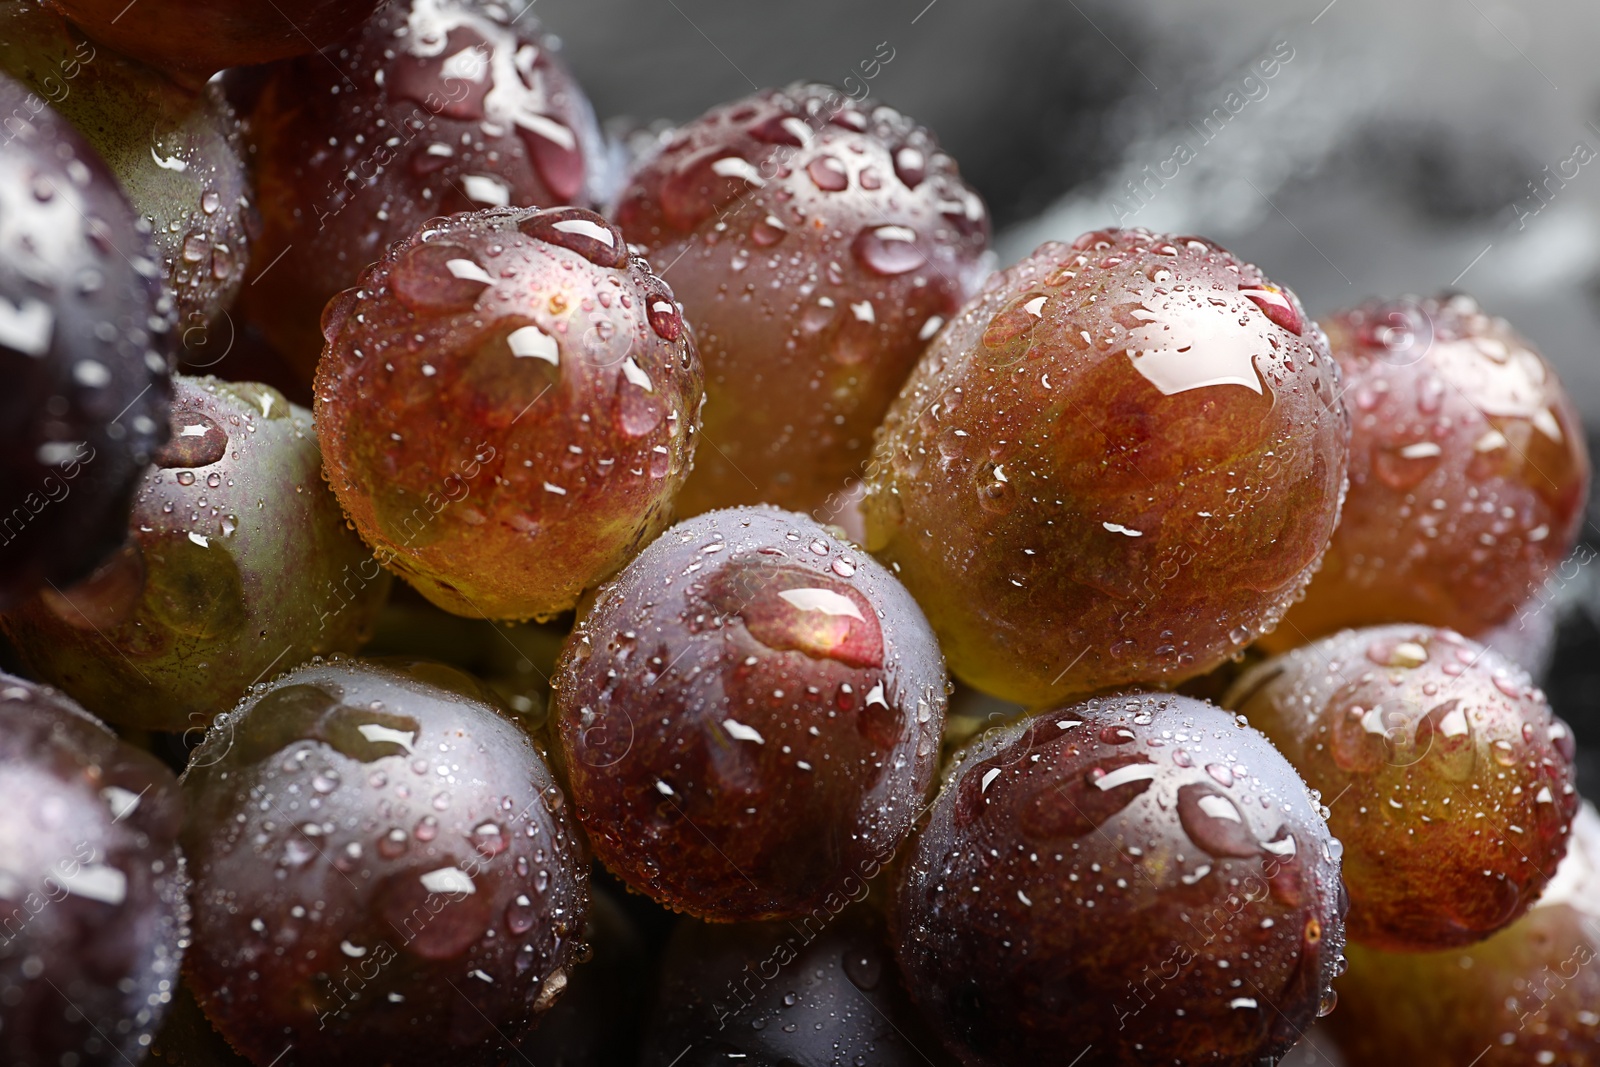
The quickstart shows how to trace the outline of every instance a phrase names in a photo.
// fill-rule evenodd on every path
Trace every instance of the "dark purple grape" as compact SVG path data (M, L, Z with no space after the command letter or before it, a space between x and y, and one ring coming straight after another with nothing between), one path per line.
M1284 1054L1316 1015L1333 1007L1329 992L1344 941L1339 851L1312 792L1262 735L1213 705L1186 697L1126 695L1047 712L987 734L958 757L900 875L893 921L897 954L910 993L950 1048L969 1067L1040 1063L1091 1067L1202 1062L1247 1067Z
M806 512L834 502L870 455L873 432L928 341L978 287L990 265L988 211L928 130L888 106L865 108L827 86L799 84L724 104L662 139L635 170L614 211L623 232L667 271L698 338L707 370L706 435L716 448L702 450L681 502L685 514L762 501Z
M171 416L172 437L147 470L127 528L128 544L87 580L62 593L49 589L4 618L5 629L31 669L111 722L173 732L204 728L219 711L232 707L254 681L316 655L355 651L368 636L391 580L363 545L325 484L311 415L268 386L177 376Z
M298 1063L499 1064L513 1042L555 1002L581 953L588 898L587 851L570 823L564 798L532 743L471 677L441 665L336 659L305 666L252 693L238 709L220 718L195 754L183 782L192 810L184 835L195 878L195 940L187 972L206 1013L234 1046L258 1063L269 1063L293 1044Z
M245 310L289 360L309 378L323 345L318 323L328 300L356 283L362 269L431 218L485 207L591 205L606 151L591 106L529 7L484 0L392 0L333 53L284 61L272 67L248 121L255 150L264 227L256 260L258 273L245 294Z
M674 909L722 922L798 916L837 897L842 879L872 877L905 838L934 775L946 704L946 676L933 633L910 595L872 558L804 516L768 508L742 508L704 514L669 529L598 594L569 640L557 665L553 718L576 809L602 861L631 887Z
M801 921L716 925L685 918L674 932L662 962L656 1010L645 1040L640 1067L941 1067L954 1062L926 1029L901 987L881 916L868 904L821 910Z
M0 129L0 412L0 611L41 587L63 587L87 574L123 542L131 500L149 455L166 439L171 305L162 295L149 226L137 218L102 160L68 124L17 83L0 74L0 114L11 116Z
M182 817L180 792L171 772L149 755L126 744L60 693L0 674L0 900L0 1061L11 1067L95 1067L133 1063L142 1056L172 999L189 930L188 887L177 839Z

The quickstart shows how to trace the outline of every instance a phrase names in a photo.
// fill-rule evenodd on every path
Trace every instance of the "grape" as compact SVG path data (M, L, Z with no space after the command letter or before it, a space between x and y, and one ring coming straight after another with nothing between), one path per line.
M273 66L248 121L254 146L264 222L255 277L245 295L245 310L286 358L309 378L322 345L317 323L327 301L356 282L361 270L431 218L487 206L590 204L605 150L590 104L532 15L489 0L392 0L330 58L312 54Z
M1535 900L1562 857L1576 806L1573 736L1523 670L1492 651L1454 633L1425 626L1401 625L1344 632L1260 665L1239 681L1226 700L1266 733L1313 787L1330 799L1330 827L1345 844L1345 878L1352 901L1348 924L1350 940L1390 951L1428 951L1470 944L1509 924Z
M977 287L989 265L987 210L928 131L887 106L864 110L827 86L797 84L785 90L768 90L714 109L675 133L635 171L614 212L628 239L643 246L667 270L700 342L708 373L707 438L716 448L702 451L681 503L684 514L763 501L806 512L829 503L868 458L873 432L927 341Z
M0 894L0 1059L10 1067L36 1067L124 1065L139 1059L167 1009L189 932L184 861L176 845L183 809L173 774L148 754L128 746L60 693L0 674L0 792L6 799L0 820Z
M31 669L106 719L125 725L176 732L203 727L267 673L328 652L357 650L370 631L388 590L389 576L366 551L324 483L311 415L268 386L178 376L171 416L171 439L147 470L126 529L129 542L89 579L70 591L47 590L3 619L8 634Z
M1485 314L1470 296L1458 295L1370 303L1331 317L1326 328L1347 382L1345 397L1354 417L1349 497L1322 569L1270 643L1278 651L1349 626L1412 622L1448 627L1475 638L1510 618L1572 548L1582 523L1591 470L1582 425L1568 393L1548 363L1504 321Z
M436 604L459 615L542 620L573 608L581 591L608 577L668 524L671 500L688 473L703 388L699 358L667 287L628 251L615 227L590 211L571 209L490 209L439 220L394 247L327 310L327 349L316 384L316 417L330 483L361 534L396 571Z
M575 805L599 858L631 887L674 909L721 922L801 916L829 903L878 872L905 836L933 777L946 704L946 678L935 639L913 600L885 569L808 518L770 508L740 508L706 514L674 526L599 592L558 660L552 716Z
M1517 922L1477 945L1448 952L1394 955L1353 945L1350 951L1350 971L1340 983L1340 1009L1328 1021L1352 1063L1403 1063L1413 1067L1524 1067L1542 1064L1589 1067L1600 1064L1600 971L1593 965L1600 954L1600 816L1586 803L1575 821L1572 844L1543 897Z
M0 132L0 359L0 524L0 610L8 610L39 587L66 585L84 576L120 545L126 533L126 518L141 469L165 438L171 332L170 303L162 297L148 225L138 220L101 159L71 127L14 81L0 73L0 113L9 115Z
M705 924L685 918L674 932L663 959L658 1004L640 1062L645 1067L856 1067L928 1067L953 1063L927 1031L898 984L881 917L867 904L806 918L803 923Z
M986 734L957 758L900 875L892 916L896 953L910 993L950 1048L968 1067L1029 1063L1099 1065L1197 1062L1252 1066L1284 1054L1317 1014L1333 1007L1328 985L1338 969L1344 937L1338 847L1306 786L1263 736L1216 707L1187 697L1129 694L1054 710Z
M84 30L89 36L115 50L162 69L184 84L196 88L223 68L250 65L325 50L360 26L382 0L272 0L264 5L251 0L138 0L137 7L124 0L49 0L52 5Z
M1318 328L1305 320L1297 298L1209 241L1132 230L1087 233L1070 247L1050 242L996 280L936 337L889 413L868 478L865 505L868 547L891 565L929 614L956 675L995 695L1027 705L1127 684L1174 684L1210 670L1270 629L1311 576L1337 521L1345 474L1348 420L1338 398L1338 372Z
M580 953L588 899L586 850L569 821L563 797L530 739L488 702L493 698L468 676L441 665L334 660L306 665L255 692L216 723L194 755L183 782L191 813L183 838L195 877L195 939L187 970L206 1013L233 1046L257 1063L269 1063L291 1043L301 1063L499 1064L513 1041L558 998Z
M207 86L197 93L178 87L155 70L92 43L39 0L9 0L0 6L0 69L26 83L39 98L47 99L102 157L116 175L136 211L150 221L182 334L200 333L231 304L240 287L251 252L255 210L241 151L238 122L218 86Z

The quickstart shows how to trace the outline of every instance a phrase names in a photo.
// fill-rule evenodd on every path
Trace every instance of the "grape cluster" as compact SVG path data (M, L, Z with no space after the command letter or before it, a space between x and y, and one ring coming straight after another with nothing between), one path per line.
M994 271L989 209L930 130L889 106L808 82L753 92L684 123L599 122L554 36L503 0L0 0L0 458L0 632L0 867L0 1062L18 1067L436 1067L1023 1067L1257 1066L1279 1062L1316 1022L1356 1063L1600 1065L1599 820L1582 798L1572 706L1536 684L1560 640L1591 476L1583 425L1553 366L1510 326L1461 293L1376 300L1312 321L1296 293L1210 239L1138 229L1095 230Z

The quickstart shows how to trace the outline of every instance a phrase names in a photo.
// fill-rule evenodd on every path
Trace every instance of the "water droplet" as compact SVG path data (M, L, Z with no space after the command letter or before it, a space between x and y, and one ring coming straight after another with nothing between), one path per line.
M849 186L849 176L847 168L836 158L830 155L822 155L812 160L806 167L806 172L818 189L827 192L843 191Z
M471 250L461 245L447 242L418 243L402 254L391 270L389 284L396 297L411 310L425 315L470 310L489 283L489 277L480 267L477 272L463 269L461 265L476 266Z
M787 234L788 230L779 219L769 214L756 221L751 230L751 240L760 247L770 247L780 243Z
M393 828L380 838L378 844L378 853L386 859L394 859L404 854L408 848L409 838L405 831L399 828Z
M525 894L520 894L507 907L505 917L507 928L514 935L520 936L533 928L538 918L538 912L532 900Z
M227 433L209 416L201 412L178 407L170 414L170 439L156 454L152 460L156 466L164 468L192 468L208 466L221 460L225 456L229 441ZM183 484L192 484L193 478L191 474L190 481Z
M1052 782L1041 788L1024 804L1020 818L1021 829L1030 839L1043 842L1081 836L1095 830L1124 809L1147 790L1160 773L1160 768L1142 754L1107 759L1083 775L1070 777L1064 782ZM970 790L962 796L963 808L982 803L981 790ZM969 774L965 781L975 786L978 780Z
M894 165L896 173L900 179L908 188L915 189L926 177L926 159L924 153L913 147L907 146L899 149L894 156Z
M851 246L856 259L872 272L885 276L896 276L914 270L926 264L927 256L917 242L918 236L914 229L898 225L882 225L865 228L860 231Z
M1208 783L1194 783L1181 787L1178 793L1178 811L1180 821L1186 833L1195 844L1216 858L1231 857L1246 858L1258 855L1261 849L1239 809L1230 798Z
M518 229L527 236L567 249L602 267L616 269L626 266L629 254L622 232L612 223L595 213L579 208L564 208L532 212L518 222Z
M1265 313L1270 320L1284 329L1299 336L1304 332L1304 323L1292 300L1275 286L1268 284L1258 288L1240 289L1242 294Z
M677 341L683 334L683 323L676 304L665 295L646 295L647 316L653 331L660 337L668 341Z

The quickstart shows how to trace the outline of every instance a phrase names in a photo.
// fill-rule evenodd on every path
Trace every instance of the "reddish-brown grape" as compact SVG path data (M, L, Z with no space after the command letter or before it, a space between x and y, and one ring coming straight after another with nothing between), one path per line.
M330 652L354 652L369 635L391 580L351 530L324 480L310 411L294 406L270 386L175 376L170 440L147 469L125 531L127 542L105 565L73 589L46 589L0 621L29 668L110 722L164 731L200 730L270 671Z
M1134 230L1088 233L1070 246L1048 243L988 287L934 341L889 413L869 476L865 506L869 547L893 567L928 612L956 675L997 696L1027 704L1127 684L1182 681L1211 669L1269 630L1310 578L1337 521L1345 476L1348 421L1337 395L1339 376L1320 331L1305 319L1297 299L1213 243Z
M1265 737L1215 706L1185 697L1125 695L1048 712L987 734L958 757L901 874L893 916L896 950L910 993L953 1052L969 1067L1031 1063L1082 1067L1190 1063L1253 1066L1285 1053L1313 1018L1333 1005L1329 984L1341 966L1343 900L1337 849L1314 796Z
M548 769L527 735L491 704L492 697L470 677L440 665L334 660L304 666L257 691L216 723L194 755L182 783L191 808L183 839L195 879L195 942L186 963L193 990L220 1031L255 1063L269 1064L292 1044L297 1063L501 1064L509 1046L556 1000L580 954L588 901L587 855Z
M690 468L702 395L701 365L670 291L625 245L615 226L589 211L570 209L494 209L437 220L394 247L329 307L325 322L328 347L317 377L315 411L329 480L356 527L380 557L434 603L457 614L493 618L546 618L573 608L581 592L612 574L668 524L672 500Z
M1330 827L1345 842L1344 873L1351 900L1348 924L1351 941L1391 951L1430 951L1477 942L1517 919L1539 895L1562 857L1576 807L1573 736L1521 668L1453 632L1421 626L1392 626L1340 633L1261 665L1239 680L1226 701L1263 730L1312 785L1331 799Z
M1590 470L1583 427L1571 400L1549 363L1502 319L1487 316L1470 297L1459 295L1370 303L1332 317L1325 326L1346 381L1345 400L1353 415L1349 495L1323 567L1269 644L1281 650L1349 626L1415 622L1448 627L1476 637L1509 618L1572 548L1583 520Z
M180 0L48 0L96 41L158 67L189 86L198 87L216 72L229 67L259 64L327 49L361 25L380 4L379 0Z
M166 438L172 303L161 292L156 254L147 224L137 217L101 158L63 119L7 76L0 73L0 114L7 115L0 154L0 384L0 610L8 610L39 588L65 586L87 575L124 541L128 510L149 456Z
M309 377L323 345L317 323L328 300L356 282L361 270L431 218L487 206L591 204L604 149L591 106L532 15L489 0L393 0L334 51L285 61L272 68L247 123L254 143L264 228L256 256L257 272L246 294L245 310L287 359Z
M632 887L675 909L722 922L804 915L839 894L842 881L872 876L906 835L934 774L946 704L946 677L934 636L910 595L873 559L804 516L768 508L742 508L710 513L674 526L602 589L570 638L557 667L553 716L577 812L602 860Z
M1460 950L1421 954L1389 954L1352 945L1349 972L1340 983L1340 1009L1328 1022L1352 1064L1403 1063L1410 1067L1522 1067L1557 1064L1563 1067L1596 1067L1600 1062L1600 895L1600 818L1587 803L1575 821L1571 847L1541 899L1519 921L1485 941Z
M700 343L708 374L706 434L715 447L702 451L681 503L685 515L732 505L768 502L805 512L820 507L857 475L870 450L873 432L927 341L975 289L987 268L988 212L928 131L889 107L863 108L826 86L798 85L724 104L677 131L635 171L614 212L626 235L666 266Z
M0 882L0 1061L11 1067L121 1067L139 1060L171 1003L189 930L188 884L177 842L183 811L174 776L152 756L125 744L62 694L0 674Z

